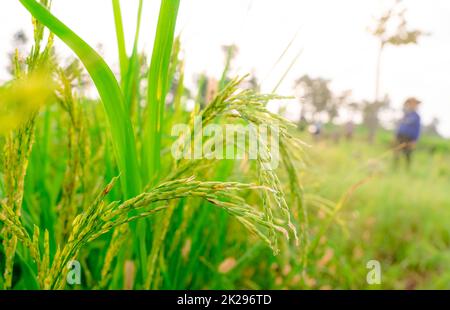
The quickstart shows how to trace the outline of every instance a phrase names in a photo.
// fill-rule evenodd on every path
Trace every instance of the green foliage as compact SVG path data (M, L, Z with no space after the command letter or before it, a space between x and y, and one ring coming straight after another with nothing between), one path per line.
M403 165L394 169L391 147L383 142L393 135L389 132L380 132L379 143L370 146L360 140L364 137L360 134L356 141L338 144L326 143L311 150L311 157L315 168L307 177L305 191L332 200L338 200L342 192L360 180L373 176L352 195L338 216L340 222L345 223L344 230L336 226L331 228L313 255L316 264L311 266L309 277L316 279L310 288L357 289L413 289L448 288L448 272L445 266L450 254L448 250L448 207L450 201L445 189L450 183L450 174L445 163L448 159L448 152L431 151L419 142L413 160L413 164L409 172ZM364 264L373 259L380 261L382 268L382 284L373 286L368 285L365 280L368 270Z
M221 92L211 99L203 110L196 109L191 113L186 110L186 94L183 84L184 62L178 55L181 49L179 38L174 39L179 0L162 0L153 52L147 78L142 76L143 57L137 51L143 0L139 4L134 44L131 56L127 56L119 1L112 2L114 12L121 71L120 83L98 53L51 13L46 1L21 0L22 5L33 15L35 27L35 43L25 67L17 66L16 80L10 83L19 90L21 76L26 82L31 72L44 68L51 73L50 81L39 77L32 85L37 91L14 94L5 85L5 104L35 96L49 105L40 111L36 109L6 139L2 163L0 228L5 260L1 282L5 288L65 289L69 262L79 260L83 270L83 288L175 288L199 285L212 264L219 268L230 243L228 233L238 222L247 233L240 235L246 240L259 240L277 254L284 246L294 246L288 239L298 240L298 227L304 228L305 218L297 217L303 195L296 169L302 156L292 156L291 152L300 153L302 143L295 135L292 123L266 109L267 101L282 99L276 95L262 95L250 90L240 90L242 79L237 78L222 86ZM164 123L173 124L184 122L192 126L199 116L204 126L211 124L264 124L274 129L278 127L286 165L269 172L262 160L250 161L246 158L239 161L197 160L175 160L168 151L173 141L168 138ZM90 76L100 96L99 102L83 97L84 72L76 59L65 67L57 63L52 44L54 34L71 48ZM290 178L290 189L295 192L296 213L292 210L282 177L288 172ZM148 84L145 109L141 105L141 79ZM45 28L49 30L47 47L41 48L40 43L46 35ZM257 136L262 148L269 148L263 136ZM172 100L166 105L166 95L172 91ZM215 242L209 243L204 234L210 234ZM245 176L238 171L243 167L249 171ZM203 263L200 257L209 257L210 261ZM201 137L207 145L212 138ZM114 185L118 179L122 185L119 189ZM301 242L305 241L305 232L301 231ZM194 270L198 272L196 278L191 278ZM21 272L15 275L16 266Z
M147 104L146 119L143 138L146 142L143 147L143 178L148 182L158 178L160 162L161 140L164 117L164 109L169 83L170 74L169 73L169 65L179 4L179 0L162 1L158 23L148 78L148 85Z
M408 25L406 17L406 10L402 6L402 1L395 1L394 5L377 19L376 25L372 31L373 35L380 39L382 47L389 44L396 46L412 44L417 44L420 37L428 34L420 30L412 30L408 29ZM395 29L395 31L390 31L391 27Z
M122 189L125 197L130 197L139 192L141 187L138 164L138 160L133 129L130 118L126 117L124 101L123 95L117 82L111 70L103 59L84 41L80 38L70 29L52 15L49 11L34 0L21 0L21 2L33 15L37 19L68 45L77 55L86 68L95 84L104 105L105 110L108 117L110 134L111 134L114 151L118 164L123 174L122 183Z
M180 37L174 37L179 0L162 0L152 55L148 58L138 50L143 1L139 1L132 53L127 55L119 1L112 0L120 63L120 83L102 58L76 34L50 13L48 1L19 0L34 18L34 43L26 61L20 64L20 55L16 52L14 78L0 88L0 110L7 106L11 113L0 116L15 123L1 128L0 144L3 148L0 170L0 283L4 289L285 289L367 288L365 263L372 258L383 263L383 288L447 288L449 276L445 265L449 259L448 196L449 177L447 141L427 136L418 147L417 160L411 171L393 170L389 165L390 133L383 131L376 146L368 147L359 140L336 145L323 140L305 152L305 144L293 124L265 107L270 101L286 99L273 94L263 94L242 87L243 78L228 78L233 49L228 46L225 70L216 94L209 98L201 91L193 112L187 109L189 94L184 85L184 62ZM204 127L214 124L221 128L231 125L265 126L279 132L280 166L270 171L262 158L250 159L247 151L237 160L174 158L170 153L174 140L170 135L170 125L184 123L192 130L183 138L200 139L203 145L213 146L214 138L195 133L196 119ZM53 34L71 48L77 58L65 66L56 61L53 45ZM82 283L74 286L67 284L68 265L73 259L81 263ZM337 102L326 91L327 81L320 81L320 95L309 95L327 109ZM85 70L90 75L100 96L99 101L85 98ZM263 134L256 134L256 139L265 155L270 151ZM219 142L240 151L233 134L232 142L227 135ZM16 103L29 112L17 119ZM181 152L192 151L190 145L180 144ZM208 86L206 76L198 87Z
M308 112L314 115L323 112L329 112L332 108L333 102L332 98L333 96L329 86L330 81L320 78L315 79L305 75L298 79L295 83L295 88L301 93L302 103L303 113Z

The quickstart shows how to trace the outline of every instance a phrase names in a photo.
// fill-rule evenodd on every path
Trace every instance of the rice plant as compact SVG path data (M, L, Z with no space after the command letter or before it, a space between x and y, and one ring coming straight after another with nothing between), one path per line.
M184 61L178 56L182 47L175 33L179 0L162 0L152 54L146 56L138 50L139 28L147 23L141 19L143 0L139 1L132 55L127 54L119 0L112 0L121 74L117 77L98 53L50 11L50 1L19 0L32 16L34 31L34 44L29 54L14 56L14 78L0 89L1 133L3 143L1 194L1 284L4 289L36 288L43 289L67 289L74 288L103 289L210 288L229 286L225 284L215 284L214 273L227 273L257 250L268 249L281 260L293 254L302 264L306 261L309 241L307 214L304 202L301 179L303 142L296 137L295 125L266 109L268 101L284 98L273 94L261 94L241 87L244 78L238 77L228 82L222 81L218 92L203 108L198 101L193 111L185 110ZM263 159L251 160L248 153L250 141L245 144L242 158L238 160L173 158L170 150L175 140L169 135L172 124L183 123L194 130L198 119L203 127L213 124L218 126L239 125L264 126L279 133L281 167L268 170ZM225 257L226 247L231 245L229 231L242 230L246 232L236 236L243 247L241 259L236 262ZM67 67L61 65L53 47L54 38L61 40L73 51L74 58ZM92 101L83 94L86 71L92 81L101 99ZM81 267L82 281L75 286L67 280L75 260ZM271 157L267 137L257 133L256 138L266 159ZM200 139L204 145L213 145L212 137L191 135L187 139ZM234 138L226 137L218 143L240 149ZM193 151L189 144L180 144L181 153Z

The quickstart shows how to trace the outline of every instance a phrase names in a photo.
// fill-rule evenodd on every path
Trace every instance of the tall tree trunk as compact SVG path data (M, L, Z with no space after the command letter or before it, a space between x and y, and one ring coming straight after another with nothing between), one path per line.
M380 96L380 87L381 71L382 59L382 55L384 48L384 42L380 42L380 47L378 53L376 68L375 94L374 101L372 104L378 104ZM376 132L377 126L369 126L368 131L368 140L370 144L374 143L376 135ZM379 116L375 116L373 117L377 117Z
M381 71L382 59L382 55L384 48L384 44L385 43L381 42L380 47L378 53L376 68L375 95L374 102L378 102L379 101L380 91L380 87Z

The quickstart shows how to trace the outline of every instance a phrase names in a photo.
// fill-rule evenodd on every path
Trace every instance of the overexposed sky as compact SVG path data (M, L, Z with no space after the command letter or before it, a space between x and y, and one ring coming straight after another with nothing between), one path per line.
M220 46L233 43L239 46L239 53L233 69L236 74L254 73L262 81L263 91L271 91L300 49L304 51L279 88L278 92L285 95L293 95L293 81L304 74L331 79L333 90L337 92L351 89L355 99L373 99L374 91L377 42L367 31L373 20L391 1L385 0L182 0L176 32L181 33L188 78L196 73L205 72L218 78L223 70L224 56ZM384 51L382 79L382 92L389 94L395 107L400 107L406 97L415 96L423 100L421 110L425 123L436 116L441 120L440 131L450 137L450 0L404 0L411 27L431 32L431 36L421 39L419 46L389 47ZM94 46L102 44L102 53L115 72L118 68L117 53L111 0L53 0L53 13L90 44ZM12 35L21 28L31 37L32 31L30 16L17 0L1 0L0 5L0 81L6 80L7 53L12 50ZM144 0L140 48L150 53L153 43L160 0ZM138 0L121 0L122 10L129 49L132 45ZM296 33L296 38L289 51L273 71L273 65ZM57 42L58 52L65 57L72 54L61 42ZM296 103L292 101L292 113L297 114ZM192 79L188 80L188 85L193 85Z

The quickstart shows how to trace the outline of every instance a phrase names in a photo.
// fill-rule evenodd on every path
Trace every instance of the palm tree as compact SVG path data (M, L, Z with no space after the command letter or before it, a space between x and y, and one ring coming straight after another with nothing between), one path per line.
M398 46L412 44L417 44L420 37L426 34L420 30L415 29L410 31L407 26L407 21L405 16L406 12L406 9L402 7L402 0L396 0L393 6L378 19L377 20L375 29L370 32L379 40L379 48L377 64L376 77L375 100L376 102L379 98L382 56L385 47L389 45ZM396 26L395 31L389 31L390 25Z
M413 30L408 29L408 25L405 14L406 14L406 10L402 5L402 0L396 0L392 7L379 17L376 21L376 26L370 31L379 41L379 48L376 67L375 91L374 104L380 101L380 85L382 61L382 55L385 48L387 45L398 46L412 44L417 44L420 37L426 34L420 30L415 29ZM376 132L372 132L369 128L369 140L372 141ZM389 29L395 29L392 31Z

